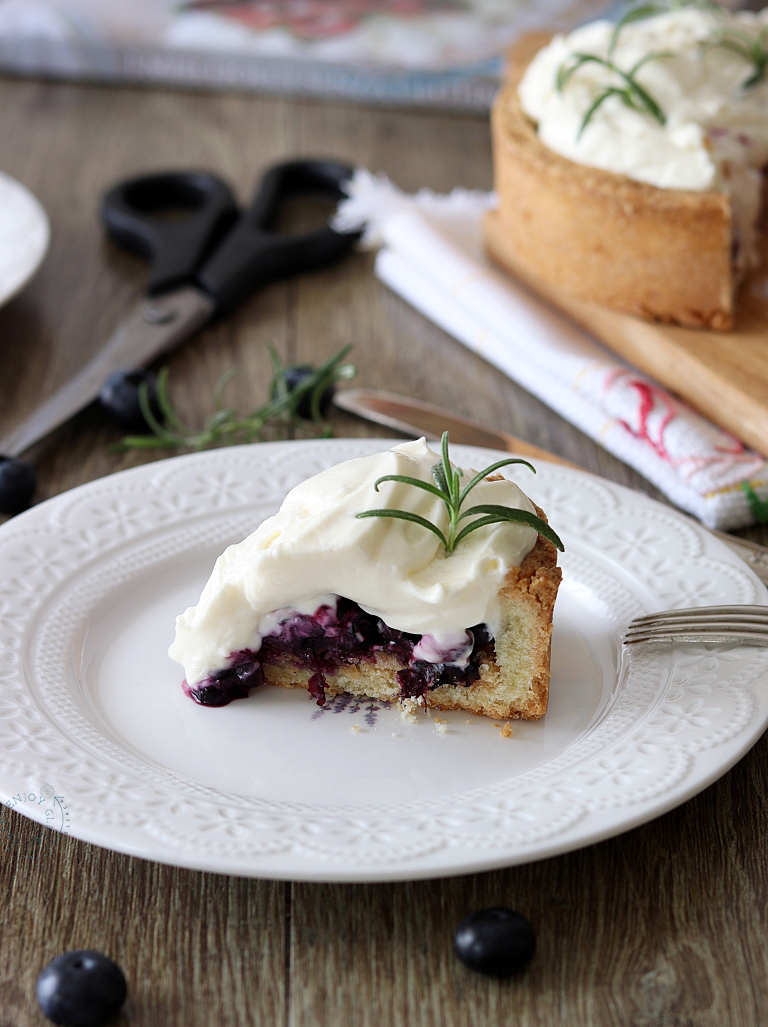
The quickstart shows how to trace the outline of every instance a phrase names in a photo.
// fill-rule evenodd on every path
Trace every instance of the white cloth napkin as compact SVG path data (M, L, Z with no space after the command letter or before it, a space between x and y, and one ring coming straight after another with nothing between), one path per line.
M413 196L402 193L386 178L359 168L347 187L348 199L341 202L335 224L341 228L366 226L362 245L380 247L375 264L378 277L432 321L508 375L663 491L670 500L711 527L730 529L755 523L755 500L750 501L741 483L746 480L755 496L764 501L768 492L768 466L764 458L686 406L683 402L619 359L570 320L493 267L482 251L482 211L495 203L493 194L455 189L449 196L423 190Z

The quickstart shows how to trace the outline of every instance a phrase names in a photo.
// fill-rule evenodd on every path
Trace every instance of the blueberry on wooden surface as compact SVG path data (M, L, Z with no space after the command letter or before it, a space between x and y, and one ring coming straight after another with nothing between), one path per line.
M307 380L317 370L310 365L294 365L284 369L282 376L283 380L289 392L293 392ZM331 381L323 391L320 398L319 411L322 418L326 417L335 392L335 384ZM311 390L301 399L295 411L299 417L306 420L312 420L311 404L312 396ZM273 385L271 399L276 398L277 390Z
M0 456L0 513L14 514L26 509L30 504L36 488L36 473L30 465L18 459Z
M536 937L534 929L525 917L509 909L496 907L476 911L463 918L458 927L454 940L454 950L459 959L471 969L490 976L505 977L524 968L533 957L536 947Z
M102 954L89 950L78 950L63 954L48 964L38 978L36 989L37 1000L45 1016L61 1027L100 1027L107 1024L118 1012L126 998L127 988L124 976L117 964Z
M157 399L156 377L153 373L146 371L117 371L107 377L99 395L99 401L121 428L134 433L141 433L149 430L139 403L139 387L146 382L150 407L157 420L163 420Z

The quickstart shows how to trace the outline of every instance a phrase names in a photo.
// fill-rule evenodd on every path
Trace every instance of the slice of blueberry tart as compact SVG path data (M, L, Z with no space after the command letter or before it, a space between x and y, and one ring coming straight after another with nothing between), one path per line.
M443 709L460 709L497 718L539 719L547 709L552 613L561 576L555 550L563 547L539 508L511 481L494 472L517 459L502 459L479 473L460 470L450 463L446 434L441 459L423 439L333 466L292 489L279 511L243 541L221 554L197 604L178 617L170 656L185 668L187 693L201 705L222 706L264 684L307 689L319 705L341 693Z

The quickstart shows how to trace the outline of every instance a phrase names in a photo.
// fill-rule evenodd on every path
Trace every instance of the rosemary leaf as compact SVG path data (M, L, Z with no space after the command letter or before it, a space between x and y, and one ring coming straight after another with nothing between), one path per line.
M465 527L456 538L456 544L468 533L478 527L503 521L525 524L534 528L557 547L560 551L564 551L563 544L559 537L542 518L528 511L491 504L481 504L468 509L459 515L459 519L473 515L483 514L487 515Z
M532 473L536 473L535 468L526 460L519 458L506 458L495 463L486 468L482 471L477 473L464 488L459 497L459 504L463 503L470 491L491 474L503 467L514 464L521 464L526 466Z
M608 54L611 58L622 30L627 24L647 19L665 11L665 8L655 3L647 3L629 10L617 23L612 34L608 50Z
M564 62L558 70L556 80L558 91L562 92L575 72L585 64L594 62L605 63L604 59L596 55L584 54L573 54L573 63L569 66Z
M388 508L365 511L357 514L356 517L359 519L370 517L385 517L399 519L413 522L433 532L439 538L447 549L448 544L443 532L434 524L426 519L416 514L406 511Z
M663 126L666 122L666 115L658 104L641 84L634 77L639 69L649 61L669 58L675 55L669 51L661 51L648 54L637 62L626 76L628 82L632 83L633 89L642 100L646 108Z
M579 140L592 117L602 104L610 97L614 95L621 97L626 104L627 98L625 91L615 87L609 87L596 98L585 114L579 128L576 139Z
M138 395L139 407L146 422L158 439L164 440L166 444L174 444L179 437L169 430L157 420L149 400L149 390L146 382L142 382L139 386ZM162 402L167 401L167 397L163 396L161 401L161 383L162 373L158 376L157 387L158 403L162 406Z
M442 463L437 463L431 467L431 472L434 479L443 496L444 500L449 495L449 487Z
M449 507L453 506L458 502L459 474L461 473L452 469L449 456L448 441L448 433L444 431L441 441L441 449L442 465L444 477L448 485L449 501Z
M213 433L232 419L235 415L234 409L219 409L207 420L206 428L207 432Z
M217 410L221 409L223 405L223 393L227 386L239 373L238 368L232 368L224 373L219 380L215 388L214 395L214 402Z
M180 419L177 415L173 407L168 394L168 381L169 369L166 367L160 370L157 380L157 392L158 404L165 420L166 430L169 428L181 435L187 434L190 430ZM140 387L146 390L147 387L145 383Z
M155 436L147 435L140 435L138 436L128 436L123 438L120 443L110 447L110 451L121 451L129 448L134 449L168 448L169 443L163 439Z
M282 378L282 374L285 368L273 344L270 342L268 345L268 352L269 352L274 376L280 376L280 385L283 390L287 392L287 388L284 381Z
M380 483L387 481L393 481L411 485L420 488L433 494L442 500L446 499L444 493L434 486L420 479L414 478L409 476L392 474L380 477L375 483L374 488L378 492Z

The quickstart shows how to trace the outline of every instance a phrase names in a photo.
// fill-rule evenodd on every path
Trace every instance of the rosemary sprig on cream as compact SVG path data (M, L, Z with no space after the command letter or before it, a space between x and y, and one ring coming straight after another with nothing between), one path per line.
M635 76L642 66L652 60L673 56L670 52L655 52L646 55L636 62L630 70L624 71L611 58L604 58L594 54L576 53L572 55L570 63L566 62L558 69L556 80L557 89L561 93L575 72L587 63L596 63L616 74L624 85L609 85L596 98L584 115L577 135L579 139L595 113L609 97L616 96L630 109L651 115L663 126L666 122L666 115L659 105L650 94L637 80Z
M608 98L615 95L630 109L650 115L662 125L666 124L666 114L654 98L636 79L636 75L642 66L653 60L673 57L674 53L667 51L649 53L636 62L629 71L622 70L612 59L622 31L627 25L648 19L667 12L687 7L694 7L707 10L717 9L717 5L708 0L669 0L664 4L649 2L631 6L615 25L608 46L607 57L603 58L598 55L580 53L572 55L570 64L566 62L558 70L556 84L560 93L576 70L586 63L597 63L613 72L622 80L622 84L607 86L596 98L585 114L577 135L579 139L595 113Z
M751 64L754 70L750 77L742 83L742 88L749 89L765 81L768 74L768 27L762 28L756 37L736 26L728 26L716 30L702 44L702 49L723 48L729 49ZM712 0L668 0L663 4L653 2L643 3L631 7L617 23L613 31L608 49L608 57L612 58L622 30L626 25L653 17L660 14L688 7L711 11L716 15L723 13L723 8Z
M494 504L481 504L462 510L463 505L469 494L478 484L500 468L513 464L523 464L535 473L533 466L526 461L518 458L507 458L496 462L479 472L462 488L461 483L462 469L452 467L449 457L449 434L446 430L442 436L441 451L442 459L430 468L435 485L413 477L395 474L382 476L375 483L376 492L382 482L393 481L411 485L431 493L443 501L448 515L449 526L447 535L432 522L410 511L388 508L368 510L357 514L357 518L386 517L414 522L435 534L443 544L447 555L451 554L462 540L474 530L494 523L507 522L521 523L532 527L562 551L564 547L559 537L542 518L527 511ZM463 519L473 516L477 518L461 527Z

